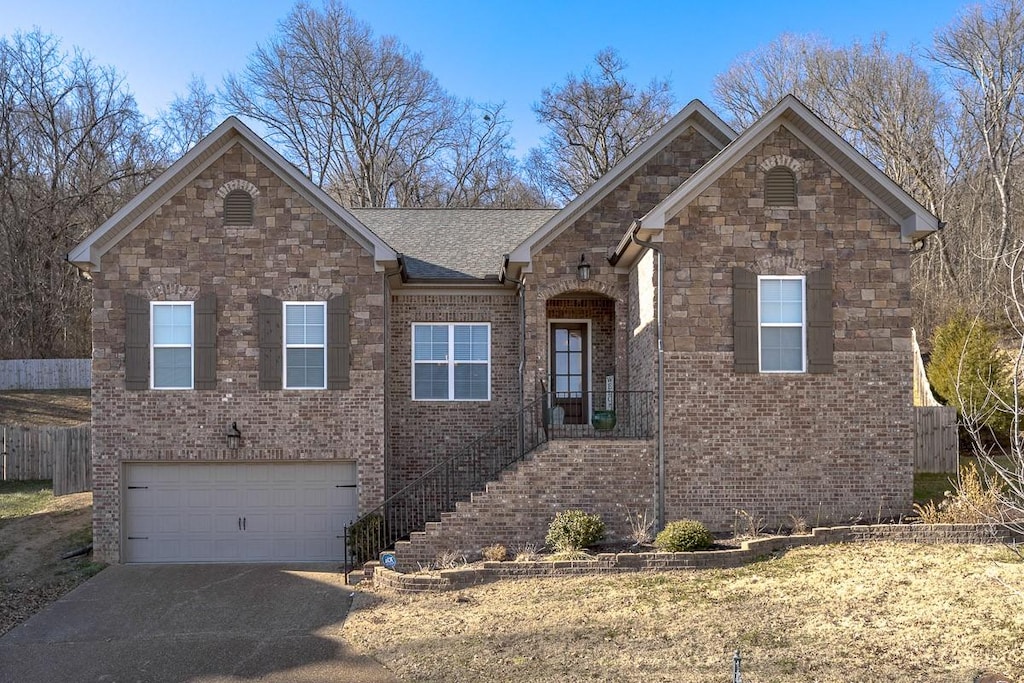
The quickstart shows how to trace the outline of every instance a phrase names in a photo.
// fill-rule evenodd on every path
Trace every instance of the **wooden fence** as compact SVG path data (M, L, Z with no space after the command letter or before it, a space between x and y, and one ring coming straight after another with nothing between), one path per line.
M87 425L75 427L18 427L0 426L0 467L3 480L52 479L55 496L91 490L91 427Z
M956 472L958 468L959 442L958 437L957 410L951 406L914 406L915 422L915 447L914 456L915 472L932 473Z
M31 360L0 360L0 390L6 391L13 390L40 390L87 389L91 388L91 359L33 359Z

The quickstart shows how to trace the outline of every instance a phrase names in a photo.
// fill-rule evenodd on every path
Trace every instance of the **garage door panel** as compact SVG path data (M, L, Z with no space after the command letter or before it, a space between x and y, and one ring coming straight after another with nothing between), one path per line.
M355 519L358 503L355 485L356 464L348 462L313 463L127 463L123 479L130 487L125 492L125 562L261 562L328 561L341 559L343 551L342 535L344 526Z

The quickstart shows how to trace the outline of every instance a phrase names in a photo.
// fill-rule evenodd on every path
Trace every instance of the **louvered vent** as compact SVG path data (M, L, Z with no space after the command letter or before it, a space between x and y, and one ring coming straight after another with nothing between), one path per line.
M253 198L249 193L243 190L233 190L226 195L224 199L224 225L253 225Z
M796 206L797 202L796 193L796 177L792 170L784 166L776 166L767 172L765 179L765 206Z

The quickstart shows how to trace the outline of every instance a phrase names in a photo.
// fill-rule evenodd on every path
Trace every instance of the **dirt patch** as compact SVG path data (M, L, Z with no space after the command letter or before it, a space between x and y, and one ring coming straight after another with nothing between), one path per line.
M729 678L735 649L743 654L743 679L755 682L946 681L970 681L983 670L999 670L1019 681L1024 671L1024 563L1003 547L870 543L859 545L808 547L738 569L502 581L454 593L409 595L375 594L361 586L344 629L345 637L405 680L456 681L527 680L534 681L674 681L700 683Z
M91 542L92 493L81 493L55 498L37 513L9 521L0 528L0 636L98 571L102 567L92 563L88 555L70 560L60 560L61 555Z
M89 422L91 418L91 392L87 390L61 390L59 391L0 392L0 425L17 426L73 426Z

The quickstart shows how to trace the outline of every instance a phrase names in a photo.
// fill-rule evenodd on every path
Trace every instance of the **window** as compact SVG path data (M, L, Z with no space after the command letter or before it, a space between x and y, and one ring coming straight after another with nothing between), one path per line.
M776 166L768 171L765 176L765 206L797 206L796 177L792 170L784 166Z
M284 302L285 332L284 389L326 389L326 304L322 302L306 303Z
M152 370L151 385L153 389L193 389L193 302L151 302L151 312L152 325L151 334L151 366Z
M800 276L763 276L758 278L758 323L761 372L805 372L805 319L804 278Z
M489 323L474 324L413 324L413 369L412 387L414 400L466 400L485 401L490 400L490 386Z
M231 226L248 226L253 224L254 204L252 196L244 190L240 190L236 189L231 191L224 197L223 210L223 215L224 225Z

